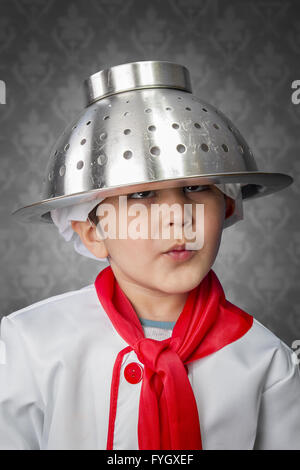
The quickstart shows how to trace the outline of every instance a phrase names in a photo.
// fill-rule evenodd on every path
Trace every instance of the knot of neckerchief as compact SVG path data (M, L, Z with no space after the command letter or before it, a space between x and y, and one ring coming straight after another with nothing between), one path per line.
M139 404L138 437L139 449L158 450L193 450L202 449L202 444L197 404L185 365L213 353L244 335L252 327L253 317L238 307L230 303L225 297L223 289L212 268L197 286L189 292L183 309L173 329L172 336L162 341L145 338L142 326L132 304L120 287L110 265L98 274L95 285L99 300L116 330L120 335L135 352L139 360L144 366L144 371Z

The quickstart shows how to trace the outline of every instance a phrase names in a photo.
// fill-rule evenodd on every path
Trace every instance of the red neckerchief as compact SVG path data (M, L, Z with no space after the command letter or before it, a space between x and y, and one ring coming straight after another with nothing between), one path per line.
M173 329L172 336L162 341L145 338L142 326L132 305L120 287L110 266L98 273L95 283L98 298L116 330L129 345L125 352L134 350L139 360L144 366L144 371L140 397L138 429L139 449L156 450L191 450L202 449L200 426L196 401L187 373L185 365L217 351L240 338L252 327L253 317L227 300L222 287L212 268L199 284L189 292L185 305Z

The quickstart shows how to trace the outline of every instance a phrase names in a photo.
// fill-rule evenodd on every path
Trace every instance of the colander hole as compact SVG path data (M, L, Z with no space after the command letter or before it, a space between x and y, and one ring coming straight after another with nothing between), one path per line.
M62 176L66 173L65 172L66 169L64 165L60 167L59 172L60 176Z
M203 111L207 112L209 111L205 108L202 108Z
M197 123L194 123L195 128L200 129L201 127L201 125L200 124L196 122Z
M233 132L233 128L229 125L228 124L228 129L232 132Z
M126 112L125 111L124 116L126 116L130 113L128 112Z
M148 128L149 131L152 132L156 130L156 126L152 125L151 124Z
M181 100L183 98L179 96L178 95L178 99Z
M73 131L77 126L78 125L74 125L72 128Z
M191 111L191 108L189 107L184 108L189 111Z
M146 113L151 113L152 111L152 109L148 108L146 109L145 110Z
M239 144L238 148L241 154L245 153L244 152L244 150L242 146L240 145Z
M172 126L174 129L178 129L179 128L179 124L175 123L173 123Z
M215 123L212 125L217 129L219 129L219 126Z
M209 148L207 144L203 143L201 145L201 149L206 152L210 149Z
M131 101L127 100L126 103L129 103Z
M158 156L160 155L160 148L156 146L155 146L150 149L150 153L153 155Z
M84 164L85 163L81 160L77 162L77 169L82 169Z
M229 150L227 145L226 144L222 144L222 147L225 152L229 152L227 151Z
M171 107L167 107L164 109L168 110L172 110L172 108Z
M126 159L130 159L132 156L133 155L131 151L129 150L128 150L123 153L123 157Z
M65 145L64 150L67 151L69 149L70 145L69 143Z
M100 134L100 140L105 140L107 138L107 134L108 133L104 132Z
M187 150L186 149L185 145L181 144L178 144L176 148L179 153L183 153Z
M97 163L100 165L104 165L106 163L107 159L105 154L100 154L97 159Z
M58 150L55 150L54 156L56 156L58 152Z
M85 124L88 125L92 122L90 121L89 121Z
M110 117L111 116L107 115L105 116L104 116L103 120L106 120L110 118Z
M86 143L86 139L82 139L80 143L82 145L84 145Z
M131 133L131 130L129 129L125 129L124 132L125 135L127 135Z

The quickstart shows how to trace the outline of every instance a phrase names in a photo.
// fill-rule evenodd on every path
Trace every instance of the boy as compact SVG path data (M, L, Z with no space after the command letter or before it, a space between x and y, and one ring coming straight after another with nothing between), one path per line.
M111 68L91 77L88 88L90 106L71 131L61 138L47 171L49 198L35 207L27 206L28 218L47 217L47 209L62 235L68 240L75 236L75 249L80 253L98 260L108 259L109 265L99 273L94 284L41 301L2 318L1 329L3 350L0 374L0 448L20 449L300 449L300 371L292 360L291 349L250 315L228 301L212 267L218 252L223 228L241 219L241 182L244 182L243 199L259 190L263 195L290 184L284 175L257 173L253 159L237 130L219 112L217 117L212 107L201 102L201 117L186 117L198 101L191 97L185 68L166 62L139 62ZM154 137L133 126L143 126L145 121L149 133L157 132ZM128 140L119 149L119 142L133 134L137 140ZM149 153L139 147L141 139L148 144ZM155 217L154 206L167 208ZM86 187L86 180L101 189ZM126 105L134 102L135 113ZM132 113L132 121L121 121ZM180 136L168 133L180 129ZM87 132L93 125L92 138ZM89 149L81 149L91 141Z

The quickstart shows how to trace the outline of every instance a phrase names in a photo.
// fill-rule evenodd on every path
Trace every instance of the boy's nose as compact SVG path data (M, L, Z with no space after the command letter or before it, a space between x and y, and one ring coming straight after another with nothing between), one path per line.
M188 203L188 202L182 188L171 188L165 189L160 191L158 201L159 204L166 204L170 206L176 203L175 210L170 212L170 219L167 221L172 225L175 223L179 223L183 226L185 224L189 224L192 222L192 218L191 201L189 201L189 205L188 204L185 211L183 206Z
M183 188L179 187L180 188L169 188L159 191L159 202L162 203L172 204L176 203L181 204L183 205L185 201L186 201L184 191L183 193Z

